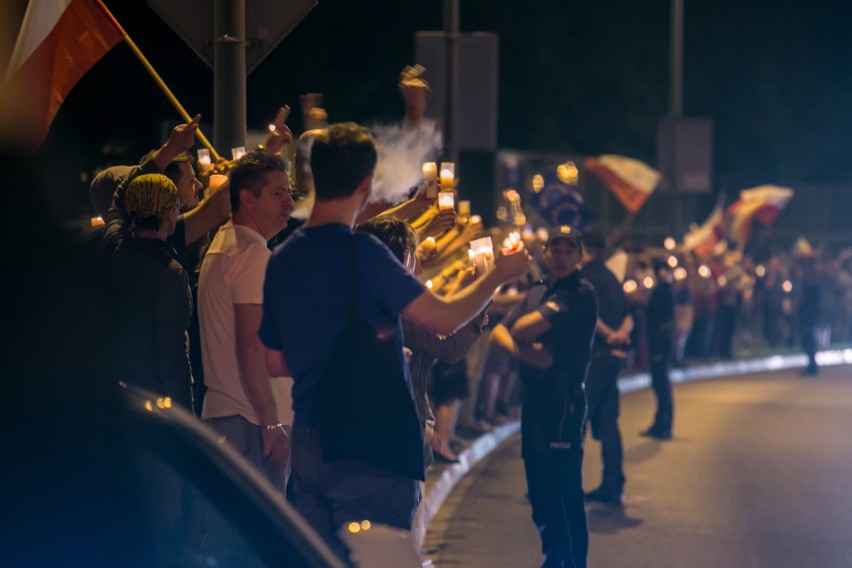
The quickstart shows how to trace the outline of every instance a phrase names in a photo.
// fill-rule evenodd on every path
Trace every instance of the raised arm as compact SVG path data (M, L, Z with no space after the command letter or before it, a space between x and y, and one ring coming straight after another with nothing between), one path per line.
M378 216L393 216L398 219L410 222L416 219L429 209L436 200L428 198L426 194L429 187L436 184L436 182L423 181L418 187L414 195L410 198L395 206L389 208L381 212Z
M126 189L133 180L140 175L150 173L162 173L175 157L192 147L194 143L194 137L202 115L196 115L192 120L185 124L180 124L174 128L165 144L161 147L149 158L144 159L140 164L132 169L130 173L116 191L106 221L107 225L104 236L104 247L108 250L116 248L127 231L130 218L126 211L125 198Z
M407 318L439 334L450 335L484 309L498 287L504 283L527 273L529 258L524 248L512 255L497 254L495 258L495 265L482 277L449 299L442 299L427 289L401 312Z
M285 123L290 113L290 107L286 105L279 108L273 121L268 128L268 132L264 147L265 151L272 154L276 154L280 152L285 145L292 144L294 139L292 132Z

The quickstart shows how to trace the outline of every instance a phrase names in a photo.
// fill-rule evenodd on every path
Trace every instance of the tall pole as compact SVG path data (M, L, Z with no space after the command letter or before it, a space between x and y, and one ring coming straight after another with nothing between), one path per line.
M670 143L671 154L670 159L671 168L670 179L673 192L674 220L675 234L679 236L683 231L683 196L679 193L678 182L679 169L678 165L679 123L683 113L683 38L684 0L671 0L670 47L670 82L669 105Z
M245 146L246 113L245 4L246 0L215 0L214 7L214 145L225 153L231 148Z
M681 118L683 110L683 31L684 9L684 0L671 0L670 56L670 97L669 102L670 114L671 118Z
M459 64L460 0L444 0L444 31L446 46L445 80L446 88L444 115L444 136L446 143L446 149L449 161L458 162L459 116L459 85L460 79Z

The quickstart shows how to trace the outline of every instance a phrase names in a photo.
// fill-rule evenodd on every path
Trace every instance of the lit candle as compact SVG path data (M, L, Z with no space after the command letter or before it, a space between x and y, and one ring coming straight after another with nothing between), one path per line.
M423 178L428 181L437 181L437 166L436 162L424 162L422 165Z
M201 171L205 172L212 168L212 163L210 151L206 148L202 148L197 151L198 160Z
M461 200L463 201L459 201L458 208L458 214L461 216L470 216L471 210L471 206L470 201L466 200Z
M437 164L434 162L424 162L422 166L423 179L429 183L426 189L425 195L427 199L433 200L437 198L438 191L437 180L438 175L437 172Z
M440 192L438 195L438 202L439 210L452 210L455 208L454 197L454 193L450 191L451 192Z
M90 220L91 227L95 227L102 226L105 224L103 218L99 216L95 216L97 217L92 217Z
M440 169L440 184L444 187L454 187L455 177L455 164L452 162L442 162Z
M223 184L227 182L229 176L218 174L210 175L208 184L211 191L214 191L220 188Z
M473 260L473 264L476 268L478 274L482 275L487 271L489 267L493 265L494 261L493 243L490 237L484 237L470 242L470 248Z
M472 215L470 218L469 223L473 225L481 224L482 220L480 216L478 215Z
M435 251L437 247L435 237L428 237L421 243L420 248L421 253L428 259L429 255Z
M519 232L512 232L503 240L502 250L503 254L509 255L517 252L520 248L521 238Z
M246 153L245 147L236 147L232 148L232 156L233 160L238 160L243 157Z

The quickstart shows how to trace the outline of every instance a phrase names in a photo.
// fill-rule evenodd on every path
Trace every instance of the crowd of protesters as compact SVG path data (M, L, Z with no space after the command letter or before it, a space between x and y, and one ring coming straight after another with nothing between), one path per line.
M346 522L363 519L410 530L432 452L454 461L451 441L457 412L458 386L448 386L446 402L431 380L432 362L459 363L482 334L495 289L528 273L528 256L520 244L510 255L497 248L477 270L471 265L466 244L484 230L477 217L437 206L437 179L423 179L401 203L370 203L379 151L367 128L351 123L326 124L324 112L306 97L302 109L310 129L297 141L284 123L290 110L284 106L272 124L265 145L234 160L195 164L192 154L200 116L174 128L164 145L144 156L138 165L113 167L99 173L92 183L92 200L105 222L86 235L107 277L111 344L103 350L103 363L115 376L186 408L221 434L286 496L332 548L341 549L336 530ZM408 68L400 85L406 104L405 129L421 121L426 86L418 77L422 69ZM193 530L180 526L191 517L175 506L157 533L161 541L174 543ZM296 201L308 209L306 221L290 219ZM455 182L443 180L441 190L455 193ZM163 481L165 493L180 489ZM180 557L180 550L163 550L164 554Z
M852 341L852 301L852 250L846 249L834 254L813 249L803 240L790 251L775 250L767 256L755 258L737 251L717 247L717 252L704 256L684 252L677 247L639 250L633 253L624 286L630 300L635 319L643 322L647 319L649 300L660 278L670 281L674 290L676 330L672 361L678 367L709 359L726 359L785 350L808 349L809 338L813 338L817 349L826 348L831 344L844 344ZM643 324L634 330L630 367L639 372L650 368L649 339Z
M568 227L486 226L472 211L438 206L436 179L423 179L400 204L369 201L378 152L368 130L352 123L329 124L311 96L301 109L309 128L297 141L285 124L289 108L280 109L264 146L236 160L196 165L191 154L200 117L176 127L162 147L146 155L137 166L110 167L92 182L92 200L106 223L89 236L111 278L111 322L115 340L104 359L116 375L181 404L223 435L289 499L333 548L341 546L335 533L346 521L368 519L409 530L422 494L425 473L434 461L454 463L473 436L520 416L521 400L551 406L562 391L541 390L541 380L556 363L571 370L570 408L586 388L592 434L600 443L605 466L601 486L584 497L618 506L626 479L622 470L616 378L625 370L650 370L659 410L645 436L671 439L674 411L667 367L712 357L733 358L742 350L800 345L810 356L807 374L818 374L815 351L832 340L848 341L852 332L852 250L832 258L801 247L794 254L774 253L761 263L721 245L704 257L675 245L628 250L620 271L604 262L618 249L599 228L581 233ZM566 528L547 515L551 493L567 482L577 495L582 451L572 457L564 480L541 481L553 464L534 451L537 424L528 428L525 455L533 509L547 555L563 555L564 565L584 565L586 540L582 495L569 504L577 513ZM426 90L418 68L407 68L400 85L406 104L405 128L423 121ZM571 450L582 444L584 410L575 436L550 442L546 451ZM548 347L555 336L578 343L570 362ZM581 312L592 336L574 337L567 322ZM467 244L490 235L494 252L477 257ZM520 209L518 193L506 192L507 206ZM572 259L569 268L554 259L554 248ZM308 209L305 222L290 217L300 205ZM441 191L464 192L453 183L442 182ZM392 385L409 387L401 397Z

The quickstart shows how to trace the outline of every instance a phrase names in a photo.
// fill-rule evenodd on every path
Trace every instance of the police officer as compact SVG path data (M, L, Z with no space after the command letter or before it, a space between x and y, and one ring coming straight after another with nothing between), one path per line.
M675 335L675 300L669 267L664 259L653 259L653 266L656 278L656 284L648 301L646 330L649 341L650 369L652 386L657 402L657 408L653 424L640 435L665 440L672 439L673 413L673 400L671 383L669 377L669 367Z
M588 548L588 532L582 485L582 443L586 409L584 383L590 359L591 345L597 319L597 300L591 284L581 276L578 267L582 259L583 243L581 234L567 225L551 230L545 252L545 260L548 270L546 281L532 286L522 303L514 308L492 332L491 340L494 345L520 360L520 377L524 387L522 426L522 449L533 519L540 533L546 566L585 568Z
M604 235L596 230L589 229L586 233L582 275L591 282L597 295L600 308L587 383L588 413L593 437L600 441L603 466L602 482L599 487L585 495L588 500L621 506L624 482L622 440L618 425L619 407L619 394L617 386L617 377L624 365L633 324L627 299L621 285L615 276L605 265L603 259L606 243Z

